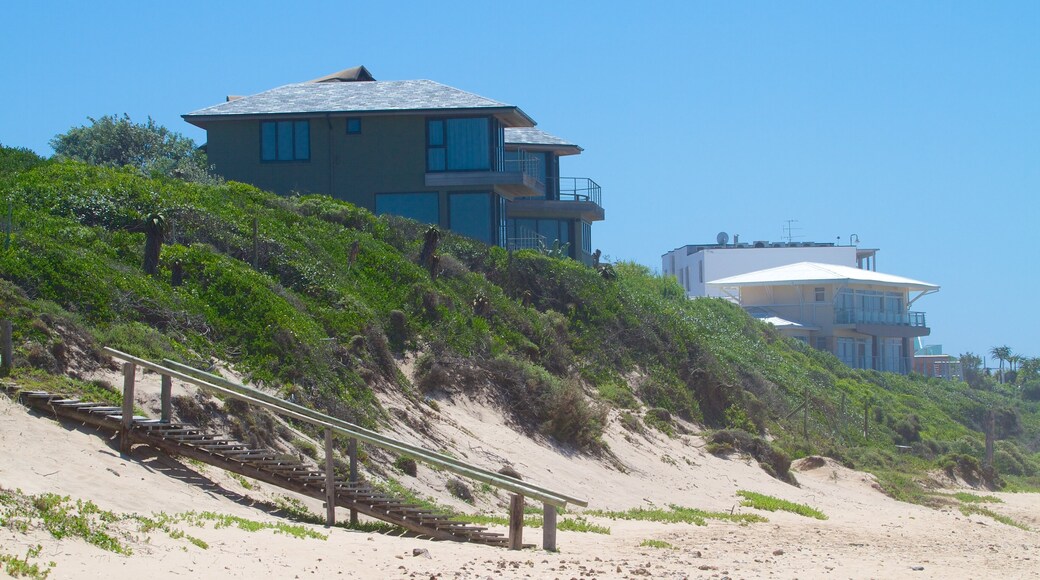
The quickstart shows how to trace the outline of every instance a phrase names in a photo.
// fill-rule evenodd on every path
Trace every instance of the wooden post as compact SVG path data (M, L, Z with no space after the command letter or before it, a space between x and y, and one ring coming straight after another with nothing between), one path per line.
M869 421L869 402L865 402L863 418L863 436L865 440L868 437Z
M258 265L258 218L254 217L252 224L252 265L255 270Z
M985 457L984 466L988 468L992 469L994 464L995 423L995 416L994 411L990 410L987 417L985 429Z
M161 376L161 421L168 424L171 420L171 406L172 384L172 377L165 374Z
M523 545L522 539L524 510L524 496L517 494L511 495L510 507L509 530L508 534L510 550L521 550Z
M325 428L325 484L326 506L326 526L331 527L335 525L335 501L336 497L333 449L333 433L331 429Z
M12 367L13 348L12 323L9 319L0 320L0 377L5 377L10 374Z
M556 551L557 507L544 502L543 507L543 549L547 551Z
M358 481L357 456L357 449L358 443L356 438L350 438L348 442L349 467L350 471L349 476L349 482L355 485ZM350 509L350 522L352 526L358 524L358 512L354 509Z
M804 391L803 399L804 397L803 408L803 436L808 442L808 422L810 405L809 394L809 390L807 385Z
M120 435L120 449L121 453L129 455L131 448L130 430L133 422L135 377L135 364L128 362L123 364L124 383Z

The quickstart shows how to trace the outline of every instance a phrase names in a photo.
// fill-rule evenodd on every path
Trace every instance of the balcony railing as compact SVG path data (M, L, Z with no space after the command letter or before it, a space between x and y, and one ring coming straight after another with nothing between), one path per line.
M542 157L530 154L522 150L509 152L510 156L506 157L506 150L502 148L496 148L497 166L499 172L510 173L519 173L523 175L525 179L529 179L533 181L544 191L545 187L544 178L545 171L542 167Z
M516 237L507 238L506 249L512 251L526 249L531 249L540 250L546 247L546 237L527 229L521 229Z
M602 207L601 196L601 187L594 181L588 178L576 177L560 177L559 199L565 201L590 201Z
M912 357L905 357L861 356L854 359L847 359L839 357L848 367L859 369L875 370L883 372L889 372L901 374L908 374L913 368L913 361Z
M926 327L925 313L912 311L906 312L881 311L857 309L835 309L835 324L867 324L890 325L918 327Z

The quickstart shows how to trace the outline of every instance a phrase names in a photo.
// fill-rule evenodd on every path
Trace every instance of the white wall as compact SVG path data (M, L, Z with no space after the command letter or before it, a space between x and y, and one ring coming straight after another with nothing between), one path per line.
M800 262L815 262L856 267L856 246L737 248L725 248L703 249L687 256L687 247L677 249L662 256L662 274L675 276L686 290L689 297L713 296L718 298L726 295L719 289L707 289L706 282L727 277Z

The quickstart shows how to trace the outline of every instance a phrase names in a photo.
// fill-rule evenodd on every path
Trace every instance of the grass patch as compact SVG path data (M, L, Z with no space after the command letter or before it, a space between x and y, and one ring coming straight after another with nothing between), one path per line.
M667 523L690 523L701 526L707 525L707 519L734 522L744 525L751 523L768 522L767 518L754 514L733 514L726 512L711 512L693 508L674 505L670 505L668 509L656 508L651 509L635 508L625 511L606 511L596 510L584 512L589 515L625 520L653 521Z
M823 520L829 519L827 516L818 510L807 505L792 502L774 497L745 490L738 490L737 495L744 498L741 502L742 506L769 511L785 511L812 518Z
M30 496L14 491L0 490L0 524L25 534L29 529L44 528L55 540L70 537L79 538L101 549L128 556L133 551L121 540L127 534L120 530L117 523L128 518L102 509L92 502L79 500L72 501L69 497L48 493Z
M53 561L43 565L34 562L30 564L30 559L34 559L38 558L42 549L42 545L37 545L32 547L28 548L26 555L21 558L15 555L0 553L0 568L9 575L16 578L20 578L43 579L47 578L52 569L55 565Z
M1004 503L1001 499L994 496L985 495L981 496L965 492L957 492L952 496L964 503Z
M675 546L665 541L651 539L647 539L642 541L639 545L639 547L647 547L661 549L675 549Z
M557 524L557 529L561 531L569 531L609 535L611 532L610 528L590 522L582 516L559 518ZM454 513L452 516L474 524L508 526L510 521L507 517L484 514L460 514ZM538 515L532 515L524 518L524 527L539 528L543 527L543 517Z
M242 487L247 490L252 490L256 487L251 483L243 476L239 474L232 472L228 472L228 475L234 480Z
M1016 521L1009 517L992 511L992 510L975 505L962 505L960 508L961 513L966 516L975 515L983 515L1001 523L1027 531L1031 531L1029 527Z

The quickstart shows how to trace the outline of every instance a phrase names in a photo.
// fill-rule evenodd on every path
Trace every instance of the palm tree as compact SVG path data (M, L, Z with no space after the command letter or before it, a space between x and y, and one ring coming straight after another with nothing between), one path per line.
M1002 385L1004 382L1004 365L1005 361L1009 361L1013 355L1010 347L1004 345L991 348L990 354L999 360L999 381Z

